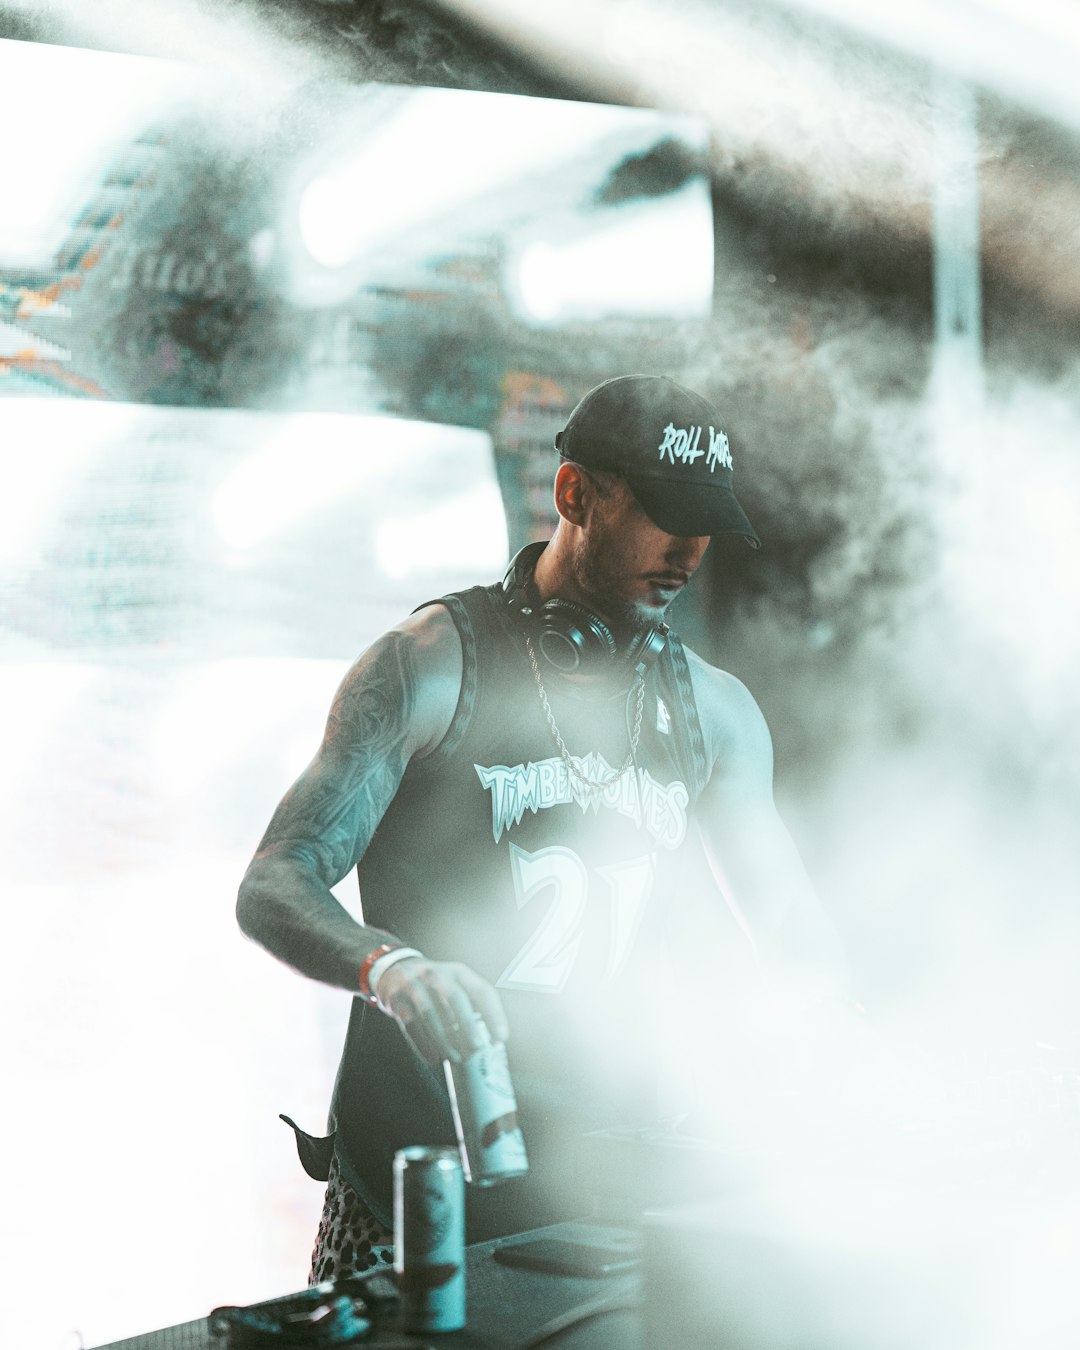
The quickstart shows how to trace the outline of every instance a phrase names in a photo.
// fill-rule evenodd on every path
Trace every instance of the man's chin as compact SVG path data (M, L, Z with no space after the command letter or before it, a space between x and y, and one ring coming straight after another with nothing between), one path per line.
M609 605L606 612L609 622L614 626L627 628L635 631L659 624L663 619L669 602L650 603L643 600L628 600L615 605Z

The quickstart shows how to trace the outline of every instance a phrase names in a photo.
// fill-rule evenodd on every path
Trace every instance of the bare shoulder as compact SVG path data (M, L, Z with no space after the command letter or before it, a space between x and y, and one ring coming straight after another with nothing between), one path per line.
M447 680L459 687L462 673L462 647L458 629L445 605L436 602L410 614L390 631L401 635L413 646L414 656L425 678Z
M713 766L729 764L755 768L772 777L772 744L769 730L758 704L745 684L734 675L710 664L688 648L687 657L708 757Z
M428 754L442 740L453 718L462 680L462 647L457 629L445 605L430 605L404 619L373 642L350 668L337 690L327 723L325 750L346 752L360 743L369 749L379 744L383 734L393 736L408 756Z
M461 652L453 622L446 610L426 610L405 620L377 638L348 670L333 699L321 747L277 806L252 865L256 870L286 859L288 866L303 865L328 887L340 880L362 855L400 785L411 758L427 753L441 740L452 720L461 678Z

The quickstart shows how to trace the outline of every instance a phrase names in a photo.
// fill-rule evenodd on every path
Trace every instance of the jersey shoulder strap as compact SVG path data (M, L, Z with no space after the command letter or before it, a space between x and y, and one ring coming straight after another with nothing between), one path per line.
M480 644L486 636L489 641L496 607L494 594L502 589L497 586L478 585L463 591L447 594L417 606L414 613L434 605L442 605L447 609L458 632L462 649L462 683L455 712L446 734L435 749L418 764L432 766L445 762L460 746L472 723L479 700L481 684Z
M697 800L709 779L709 767L700 717L685 649L677 634L669 630L666 644L659 663L661 681L673 697L673 752L688 788L692 802Z
M485 660L495 655L486 648L512 636L510 614L501 585L480 585L424 602L417 611L439 603L447 609L460 636L463 662L461 690L452 722L443 740L420 764L432 767L446 761L461 745L473 720L480 697L482 677L480 646L485 645ZM695 802L708 780L709 768L698 708L685 650L676 632L669 630L667 643L658 663L660 683L672 702L672 752L692 798Z

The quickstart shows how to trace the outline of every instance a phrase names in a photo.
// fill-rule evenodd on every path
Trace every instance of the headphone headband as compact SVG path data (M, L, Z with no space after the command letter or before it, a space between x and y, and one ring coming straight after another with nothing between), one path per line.
M533 576L537 562L547 546L545 542L527 544L512 558L502 583L503 589L511 599L517 597L521 604L538 603L533 586Z
M546 547L546 543L533 543L520 550L512 560L501 585L511 607L530 627L541 654L558 673L571 679L586 680L602 675L644 675L661 654L667 643L668 626L662 623L637 629L621 644L607 622L583 605L557 596L542 603L536 593L533 577L537 561Z

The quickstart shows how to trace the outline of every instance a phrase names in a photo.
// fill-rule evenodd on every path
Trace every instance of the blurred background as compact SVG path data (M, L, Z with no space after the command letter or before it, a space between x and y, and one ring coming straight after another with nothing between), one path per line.
M0 5L0 817L5 1085L0 1340L24 1350L73 1350L302 1286L322 1193L300 1170L280 1110L321 1131L348 1000L298 978L243 941L232 919L236 884L278 798L316 748L333 688L364 644L423 599L500 574L511 551L551 530L552 437L584 390L615 372L661 371L708 395L727 419L739 496L766 547L719 540L674 615L690 645L748 682L773 728L781 808L850 954L858 992L881 1035L949 1066L950 1092L979 1100L1002 1146L1038 1147L1048 1115L1076 1120L1080 594L1080 20L1071 4L993 0L737 3L733 0L414 0L173 0L152 10L131 0L24 0ZM732 923L731 968L752 958Z

